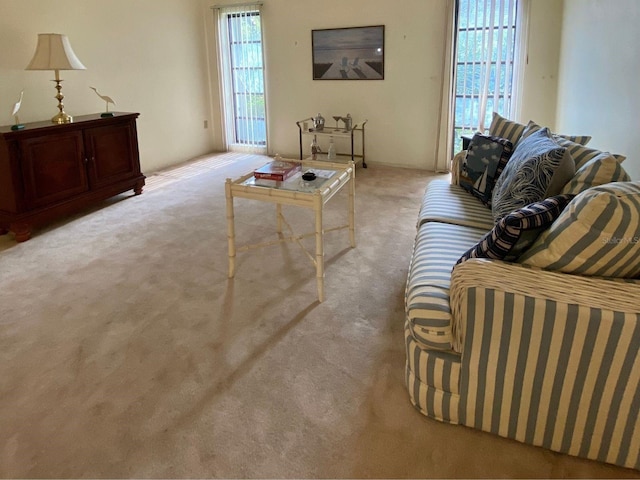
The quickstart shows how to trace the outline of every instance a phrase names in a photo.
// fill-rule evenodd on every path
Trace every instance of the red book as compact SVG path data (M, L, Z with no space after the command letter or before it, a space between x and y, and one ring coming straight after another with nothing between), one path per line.
M297 172L301 170L300 164L291 162L277 161L273 161L259 168L254 171L254 177L257 179L263 179L279 181L285 181Z

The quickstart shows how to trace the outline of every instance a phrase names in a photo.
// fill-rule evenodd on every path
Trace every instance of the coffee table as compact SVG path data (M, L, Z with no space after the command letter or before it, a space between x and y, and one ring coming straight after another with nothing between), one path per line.
M325 300L324 287L324 233L348 228L351 248L355 247L355 165L352 160L346 164L321 161L303 161L286 159L286 161L301 164L301 171L285 182L257 181L251 172L235 180L227 178L225 184L226 206L228 233L229 278L234 278L236 267L236 254L246 250L274 245L284 242L296 242L302 248L316 268L316 277L318 299L321 303ZM276 204L276 229L279 236L278 240L236 247L234 208L234 198L245 198ZM323 209L325 204L345 186L348 190L348 224L327 228L323 226ZM314 212L315 220L315 232L295 234L282 213L282 205L289 205L306 208ZM315 250L313 254L307 251L300 240L310 236L315 236ZM313 170L319 176L311 182L304 181L301 177L302 173ZM289 235L284 236L282 232L283 223L287 228Z

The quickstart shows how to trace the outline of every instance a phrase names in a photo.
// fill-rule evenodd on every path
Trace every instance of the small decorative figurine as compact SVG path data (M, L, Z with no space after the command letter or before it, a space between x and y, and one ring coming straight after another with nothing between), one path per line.
M101 99L105 101L106 105L106 111L100 115L102 116L100 117L112 117L115 115L111 112L109 112L109 105L110 103L114 105L115 105L115 103L111 97L105 95L101 95L97 90L95 87L90 87Z
M24 125L19 122L18 111L19 111L21 107L21 103L23 99L23 95L24 91L22 90L20 94L20 98L19 99L14 105L12 111L12 116L14 116L15 123L14 124L11 128L12 130L16 130L23 129Z
M314 119L314 126L316 131L324 130L323 129L325 124L325 120L319 112L318 114Z

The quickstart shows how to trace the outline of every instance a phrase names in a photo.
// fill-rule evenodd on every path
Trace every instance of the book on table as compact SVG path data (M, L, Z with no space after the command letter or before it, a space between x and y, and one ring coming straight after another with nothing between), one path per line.
M280 161L272 161L253 171L256 179L280 181L285 181L301 170L301 167L299 163Z

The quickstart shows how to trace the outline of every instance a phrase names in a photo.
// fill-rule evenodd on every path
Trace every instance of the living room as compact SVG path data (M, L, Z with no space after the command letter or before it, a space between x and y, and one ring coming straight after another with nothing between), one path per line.
M454 477L496 476L561 477L635 476L639 473L562 455L427 420L412 409L402 388L402 328L377 317L374 326L361 320L377 310L397 316L412 238L393 234L403 218L415 217L414 202L435 169L443 172L448 160L442 147L441 84L448 0L363 0L337 1L263 0L270 154L298 157L297 120L316 114L348 114L367 121L367 163L389 180L409 172L413 178L398 180L407 193L385 189L362 173L363 185L376 186L380 198L360 187L362 228L357 249L363 257L351 258L342 252L343 240L328 244L327 284L334 279L360 292L350 305L346 298L334 305L337 287L328 286L328 305L313 304L313 276L301 259L292 260L293 278L304 286L293 293L290 280L265 281L280 263L261 257L250 274L230 285L217 263L214 276L207 270L213 263L202 246L213 244L221 250L209 254L226 260L226 232L207 229L211 214L179 212L171 200L189 205L199 200L190 188L204 183L176 184L174 195L145 193L135 200L139 220L148 214L145 195L156 202L172 231L180 230L185 243L167 229L153 244L137 243L125 257L97 260L92 253L122 244L151 227L129 223L102 208L80 228L76 217L27 242L1 250L5 306L0 341L11 379L1 383L3 422L11 420L10 435L0 442L0 474L4 477L217 477ZM105 107L89 86L115 99L114 111L137 112L141 169L147 176L223 149L211 2L200 0L101 0L48 2L0 0L1 125L13 124L11 109L23 90L20 122L42 121L57 112L52 72L25 71L40 32L65 33L87 70L62 72L65 110L72 115L97 113ZM530 0L528 63L524 74L521 121L532 119L559 132L592 135L593 146L628 156L624 166L634 180L640 178L640 161L631 153L640 146L635 130L640 103L634 88L640 60L637 51L640 7L635 0ZM366 82L325 82L312 80L311 39L312 29L385 24L385 80ZM275 355L270 348L287 342L294 353L296 342L325 361L304 378L302 366L287 378L286 354ZM88 376L68 368L56 379L54 365L87 363L98 365ZM209 308L232 322L201 330ZM114 330L108 327L105 312L113 312L113 318L145 318L139 325L129 321ZM246 371L258 369L265 384L240 386ZM223 218L224 193L218 190L207 200ZM382 245L397 245L398 255L376 263ZM256 305L240 291L258 286L266 293ZM106 232L110 223L118 228L98 240L79 236L82 230ZM191 306L192 297L205 292L210 281L214 300ZM397 203L381 227L372 212L389 211L382 201ZM172 326L170 318L183 318L182 305L191 305L190 322ZM156 405L149 399L178 383L183 385ZM100 286L99 277L113 267L122 269L104 275L118 287ZM206 258L201 265L187 259L189 247ZM290 392L296 405L270 391L269 387ZM180 353L166 358L157 346L167 344ZM173 328L144 337L153 323ZM349 382L365 369L368 375L356 388ZM382 276L386 285L371 286L366 279ZM281 292L293 298L287 305L273 299ZM119 342L107 345L96 337L100 333ZM305 351L289 357L303 366ZM22 330L20 347L13 345L18 327ZM260 218L257 212L242 221L248 225ZM73 302L83 303L82 323ZM385 340L366 338L390 330ZM65 330L75 345L63 347ZM157 270L135 270L149 261ZM216 361L203 367L208 351ZM145 368L141 378L133 373L140 364ZM239 176L246 164L227 172ZM333 409L339 401L346 405L338 414ZM135 297L133 289L154 295ZM467 466L455 454L468 454ZM98 382L100 368L109 380ZM85 383L68 382L79 374ZM361 275L351 279L347 267ZM204 335L219 335L208 344ZM169 370L168 359L181 368ZM153 370L154 361L168 369ZM323 321L335 331L323 331ZM195 346L203 351L191 358ZM117 210L128 201L113 203ZM347 325L344 318L360 319Z

